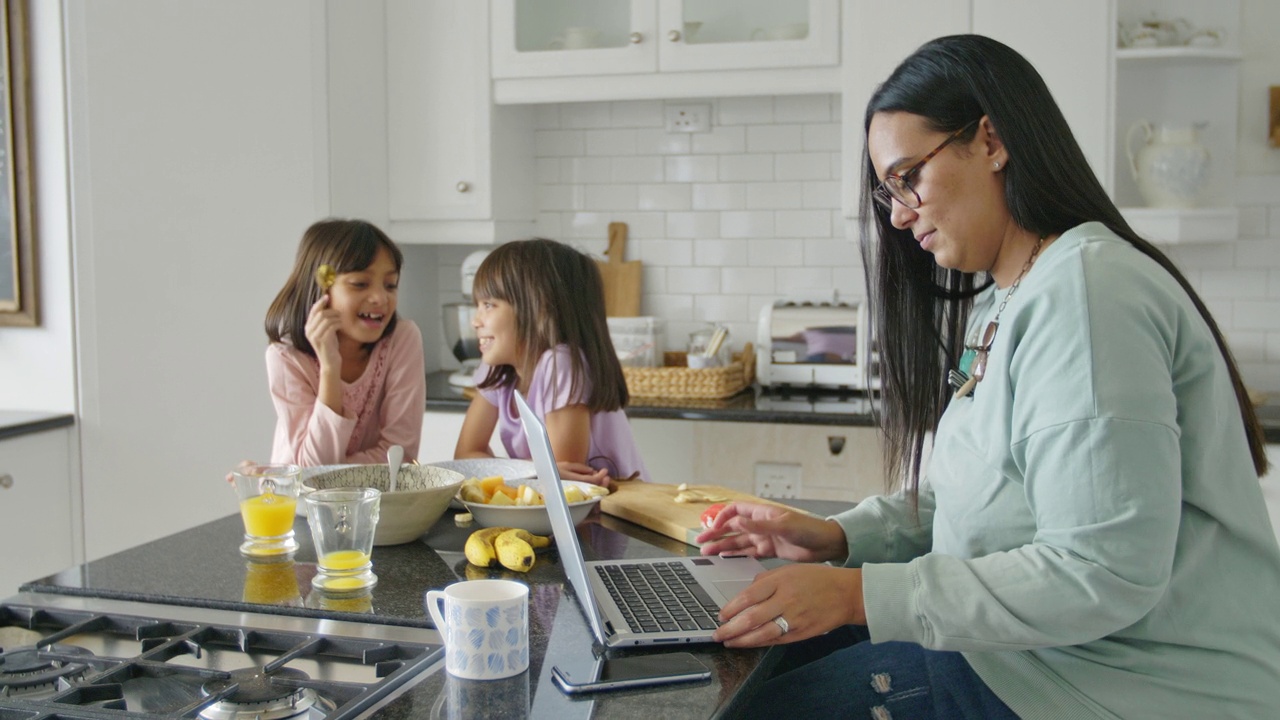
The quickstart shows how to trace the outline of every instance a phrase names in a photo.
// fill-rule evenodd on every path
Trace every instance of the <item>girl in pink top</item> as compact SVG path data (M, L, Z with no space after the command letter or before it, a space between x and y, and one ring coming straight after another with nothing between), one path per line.
M489 441L496 427L509 457L529 459L531 455L512 396L518 389L545 423L562 477L606 485L611 478L648 477L623 409L629 399L625 379L609 335L605 317L602 281L594 260L567 246L544 238L506 243L488 255L476 273L472 292L477 305L474 321L483 362L476 374L478 394L469 406L455 451L455 458L490 457Z
M330 219L314 223L303 235L290 277L268 310L265 327L271 342L266 353L269 387L278 418L273 443L272 462L308 466L347 463L381 463L392 445L403 445L405 462L417 458L425 403L425 374L422 336L414 322L396 317L397 293L403 254L383 231L365 221ZM336 271L336 279L327 290L321 287L317 272L324 264Z

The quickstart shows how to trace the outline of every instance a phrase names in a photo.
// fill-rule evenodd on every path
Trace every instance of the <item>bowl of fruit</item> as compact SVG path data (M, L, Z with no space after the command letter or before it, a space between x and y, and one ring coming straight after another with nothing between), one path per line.
M519 528L538 535L551 535L552 529L542 492L542 482L536 479L520 480L507 480L500 476L484 478L469 478L463 482L458 494L459 499L478 524L485 527ZM606 488L583 482L565 480L561 482L572 520L575 525L583 521L603 496L609 492Z

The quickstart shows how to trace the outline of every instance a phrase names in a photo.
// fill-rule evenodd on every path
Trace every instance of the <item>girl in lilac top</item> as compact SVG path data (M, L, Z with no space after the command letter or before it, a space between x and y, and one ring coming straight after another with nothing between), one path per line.
M562 477L607 485L611 478L648 478L623 409L629 398L621 367L607 331L601 276L594 260L565 245L544 238L506 243L490 253L477 271L472 292L478 305L473 324L477 331L483 363L475 375L478 393L469 407L455 452L457 458L491 457L489 442L495 427L508 454L515 459L532 457L512 395L518 389L546 425Z
M424 355L420 330L410 321L397 318L396 309L402 253L384 232L364 221L331 219L314 223L303 236L291 276L268 310L265 329L271 341L266 354L270 390L278 418L273 445L272 462L305 465L384 462L391 445L403 445L406 462L417 458L425 403ZM321 287L315 273L325 264L337 272L331 287Z

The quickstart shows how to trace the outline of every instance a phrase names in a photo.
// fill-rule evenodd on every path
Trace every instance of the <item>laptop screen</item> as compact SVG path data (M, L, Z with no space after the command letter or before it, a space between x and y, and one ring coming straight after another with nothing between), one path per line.
M602 619L587 576L587 568L571 517L545 425L536 416L519 391L514 392L521 420L528 441L536 471L541 482L544 499L562 564L583 612L597 641L603 646L607 643Z

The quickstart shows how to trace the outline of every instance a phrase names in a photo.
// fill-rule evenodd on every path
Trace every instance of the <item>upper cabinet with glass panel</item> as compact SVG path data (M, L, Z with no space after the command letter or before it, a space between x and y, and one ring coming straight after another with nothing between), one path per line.
M492 0L493 77L498 78L564 77L689 71L732 70L834 66L839 64L839 0Z

